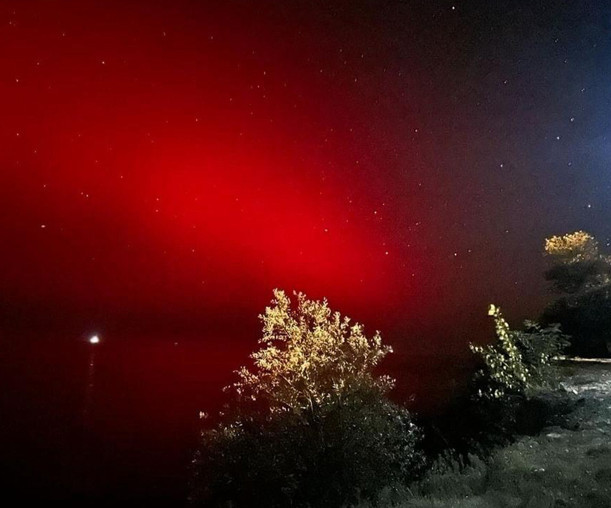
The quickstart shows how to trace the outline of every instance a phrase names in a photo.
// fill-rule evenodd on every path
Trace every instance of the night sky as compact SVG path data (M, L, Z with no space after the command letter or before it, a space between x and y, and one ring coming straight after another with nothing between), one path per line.
M542 276L544 237L584 228L606 244L611 236L610 208L611 6L603 1L265 1L2 1L0 8L0 352L4 383L10 393L1 403L17 417L3 429L12 442L23 425L36 430L18 442L39 450L39 414L58 419L56 401L64 401L64 413L79 407L87 366L86 337L97 332L101 337L98 380L99 445L134 434L145 419L163 438L188 426L150 420L154 409L187 421L255 345L261 329L256 317L270 301L273 287L306 292L376 330L401 353L464 354L466 342L490 336L486 304L498 303L515 324L524 317L536 317L551 297ZM49 431L58 443L64 434ZM12 473L26 483L22 470Z

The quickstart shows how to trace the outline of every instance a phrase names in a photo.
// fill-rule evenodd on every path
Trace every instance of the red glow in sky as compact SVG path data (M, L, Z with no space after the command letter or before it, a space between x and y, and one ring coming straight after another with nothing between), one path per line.
M69 314L118 315L129 320L131 315L178 313L187 321L233 313L236 306L253 315L269 300L272 287L301 290L374 315L387 306L401 307L419 263L396 238L398 204L385 189L387 169L368 153L372 135L362 118L379 100L373 96L357 103L358 81L379 72L358 61L372 58L334 44L335 55L327 55L329 39L311 48L312 39L287 38L296 21L268 17L255 21L240 17L241 7L214 8L185 2L181 9L135 4L118 18L106 5L34 3L4 5L1 106L4 120L1 127L3 228L7 247L3 253L2 293L9 302L58 313L64 321ZM335 59L352 68L338 75Z
M489 25L476 9L469 13L478 24L464 22L466 12L441 3L414 9L401 2L379 5L365 0L347 8L299 0L284 8L273 2L183 2L2 2L0 103L1 225L5 247L1 255L0 287L7 325L109 329L165 327L198 336L247 320L242 337L255 341L256 319L276 286L330 299L331 305L385 334L393 343L420 344L427 327L445 336L449 325L463 347L466 333L479 332L490 301L532 317L546 300L540 253L543 237L559 228L582 227L583 217L562 216L557 209L574 188L563 181L543 192L535 168L547 168L557 158L559 167L571 169L576 156L563 152L542 122L547 102L509 115L508 102L526 100L523 82L510 80L501 64L524 48L476 44ZM536 51L515 74L526 79L542 69Z
M96 456L95 489L155 496L164 483L175 495L196 434L198 410L207 410L261 336L258 319L276 287L328 298L331 307L364 324L367 333L378 328L397 353L392 357L401 395L426 394L417 401L432 402L448 395L453 370L465 367L469 341L486 340L493 332L486 311L491 302L500 306L514 327L522 317L535 318L550 299L543 277L543 238L583 228L611 246L609 156L609 8L604 2L479 2L379 0L223 0L0 0L0 387L0 413L14 416L0 436L4 480L28 493L53 488L63 497L75 484L73 453L78 447L91 335L99 334L91 414ZM424 351L445 359L435 366L409 355ZM37 468L57 471L57 477L42 475Z

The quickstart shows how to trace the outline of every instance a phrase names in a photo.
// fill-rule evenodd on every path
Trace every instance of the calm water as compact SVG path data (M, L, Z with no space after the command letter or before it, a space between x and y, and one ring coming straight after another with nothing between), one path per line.
M0 355L1 410L0 434L2 477L6 491L25 498L84 499L110 503L117 500L136 500L176 506L185 496L188 463L197 437L199 410L213 411L220 406L221 388L232 380L232 371L244 362L254 344L236 346L234 340L202 340L167 337L104 337L101 344L93 347L80 337L52 336L32 336L12 333L2 335ZM452 394L468 366L454 358L408 358L397 355L386 365L401 381L394 396L406 401L412 393L416 395L414 407L426 411L433 410ZM89 368L92 348L95 348L94 369Z

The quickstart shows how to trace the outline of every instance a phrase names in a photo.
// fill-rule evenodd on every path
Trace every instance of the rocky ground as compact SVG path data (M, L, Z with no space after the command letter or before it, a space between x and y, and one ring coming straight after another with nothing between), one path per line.
M507 507L546 508L566 507L577 508L611 508L611 361L601 362L583 360L565 362L562 368L563 378L559 390L542 396L556 399L566 399L574 403L574 410L558 418L538 435L521 437L512 445L498 450L485 462L474 459L471 467L461 470L456 466L445 466L430 474L420 486L397 503L388 501L388 506L412 507L485 508Z

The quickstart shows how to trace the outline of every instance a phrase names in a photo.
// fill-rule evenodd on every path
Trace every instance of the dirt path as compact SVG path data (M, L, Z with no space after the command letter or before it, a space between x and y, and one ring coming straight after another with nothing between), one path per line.
M576 402L576 409L561 419L556 426L546 428L537 436L521 438L509 447L498 450L486 464L477 462L464 472L446 471L430 476L422 493L398 506L413 507L491 508L502 507L550 508L562 507L581 508L611 508L611 363L584 362L568 363L563 367L565 377L559 390L550 397L567 397Z

